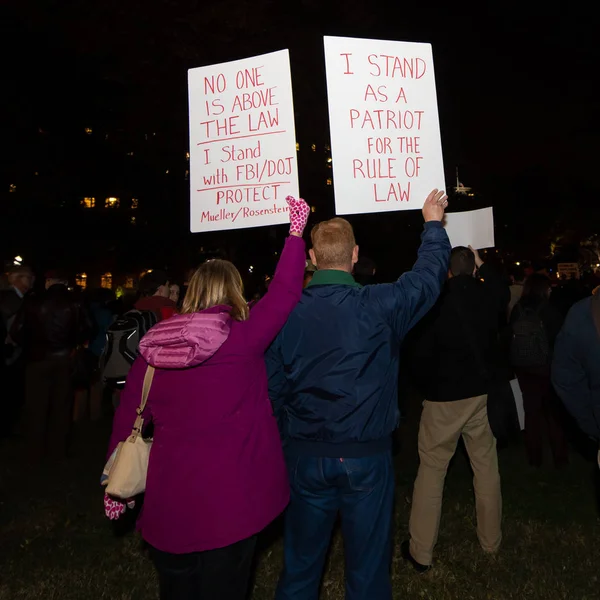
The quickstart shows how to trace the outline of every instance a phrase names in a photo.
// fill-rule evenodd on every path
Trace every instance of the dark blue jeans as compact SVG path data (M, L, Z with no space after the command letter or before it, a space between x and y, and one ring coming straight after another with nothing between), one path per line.
M291 492L291 501L286 514L285 551L285 563L275 600L317 600L322 572L336 517L340 513L346 560L346 600L391 600L392 596L390 579L394 478L391 451L364 458L321 458L305 456L288 458Z

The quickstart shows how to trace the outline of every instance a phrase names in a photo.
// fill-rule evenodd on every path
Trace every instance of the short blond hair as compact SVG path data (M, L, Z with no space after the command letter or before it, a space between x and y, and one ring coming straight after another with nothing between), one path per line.
M182 315L196 312L220 305L226 305L231 307L231 315L235 320L242 321L247 320L249 312L248 306L244 297L244 289L241 275L237 269L230 261L218 259L205 262L197 269L190 280L182 307Z
M346 267L352 263L352 255L356 244L352 226L347 220L338 217L330 220L319 223L312 229L311 236L312 245L316 260L318 269L325 269L337 267Z

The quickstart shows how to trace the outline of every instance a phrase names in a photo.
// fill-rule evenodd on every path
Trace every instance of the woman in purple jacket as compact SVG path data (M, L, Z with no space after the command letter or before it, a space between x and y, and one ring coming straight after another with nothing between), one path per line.
M291 228L274 278L265 297L249 310L243 296L242 280L236 268L227 261L215 260L202 264L191 280L181 314L160 323L150 330L140 345L140 355L132 367L114 421L108 455L130 434L140 400L143 381L148 364L156 369L144 416L154 424L154 440L149 462L145 497L137 528L151 548L151 555L159 576L161 599L243 600L246 593L257 534L284 510L289 500L288 479L277 426L269 400L264 354L301 297L305 263L305 246L301 236L310 210L304 201L289 197ZM106 514L112 519L123 513L126 505L105 497Z

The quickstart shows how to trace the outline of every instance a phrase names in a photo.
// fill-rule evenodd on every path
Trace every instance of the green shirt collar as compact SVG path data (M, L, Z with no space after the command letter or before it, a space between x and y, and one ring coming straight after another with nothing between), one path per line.
M332 270L317 270L313 276L307 287L310 287L316 285L346 285L354 287L363 287L358 283L356 282L351 274L344 271L330 269Z

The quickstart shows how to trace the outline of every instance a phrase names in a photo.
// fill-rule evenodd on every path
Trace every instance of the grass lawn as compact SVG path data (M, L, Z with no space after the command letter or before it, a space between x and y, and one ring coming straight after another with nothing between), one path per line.
M497 557L487 557L480 551L475 534L474 505L470 472L463 453L458 453L447 480L441 532L435 558L435 569L420 578L403 562L397 552L399 543L406 537L412 485L416 471L416 410L403 427L403 449L397 458L396 523L396 550L392 570L394 598L443 600L450 599L541 599L597 600L600 596L600 523L595 483L597 466L573 453L570 467L557 473L550 468L530 470L518 444L500 452L505 514L503 547ZM156 579L140 538L122 525L117 530L103 517L102 494L99 482L109 423L79 425L74 439L74 458L51 470L32 471L20 465L18 443L0 445L0 600L157 599ZM277 524L262 537L252 594L253 600L272 600L282 560L282 539ZM343 599L343 546L337 534L323 581L322 600Z

